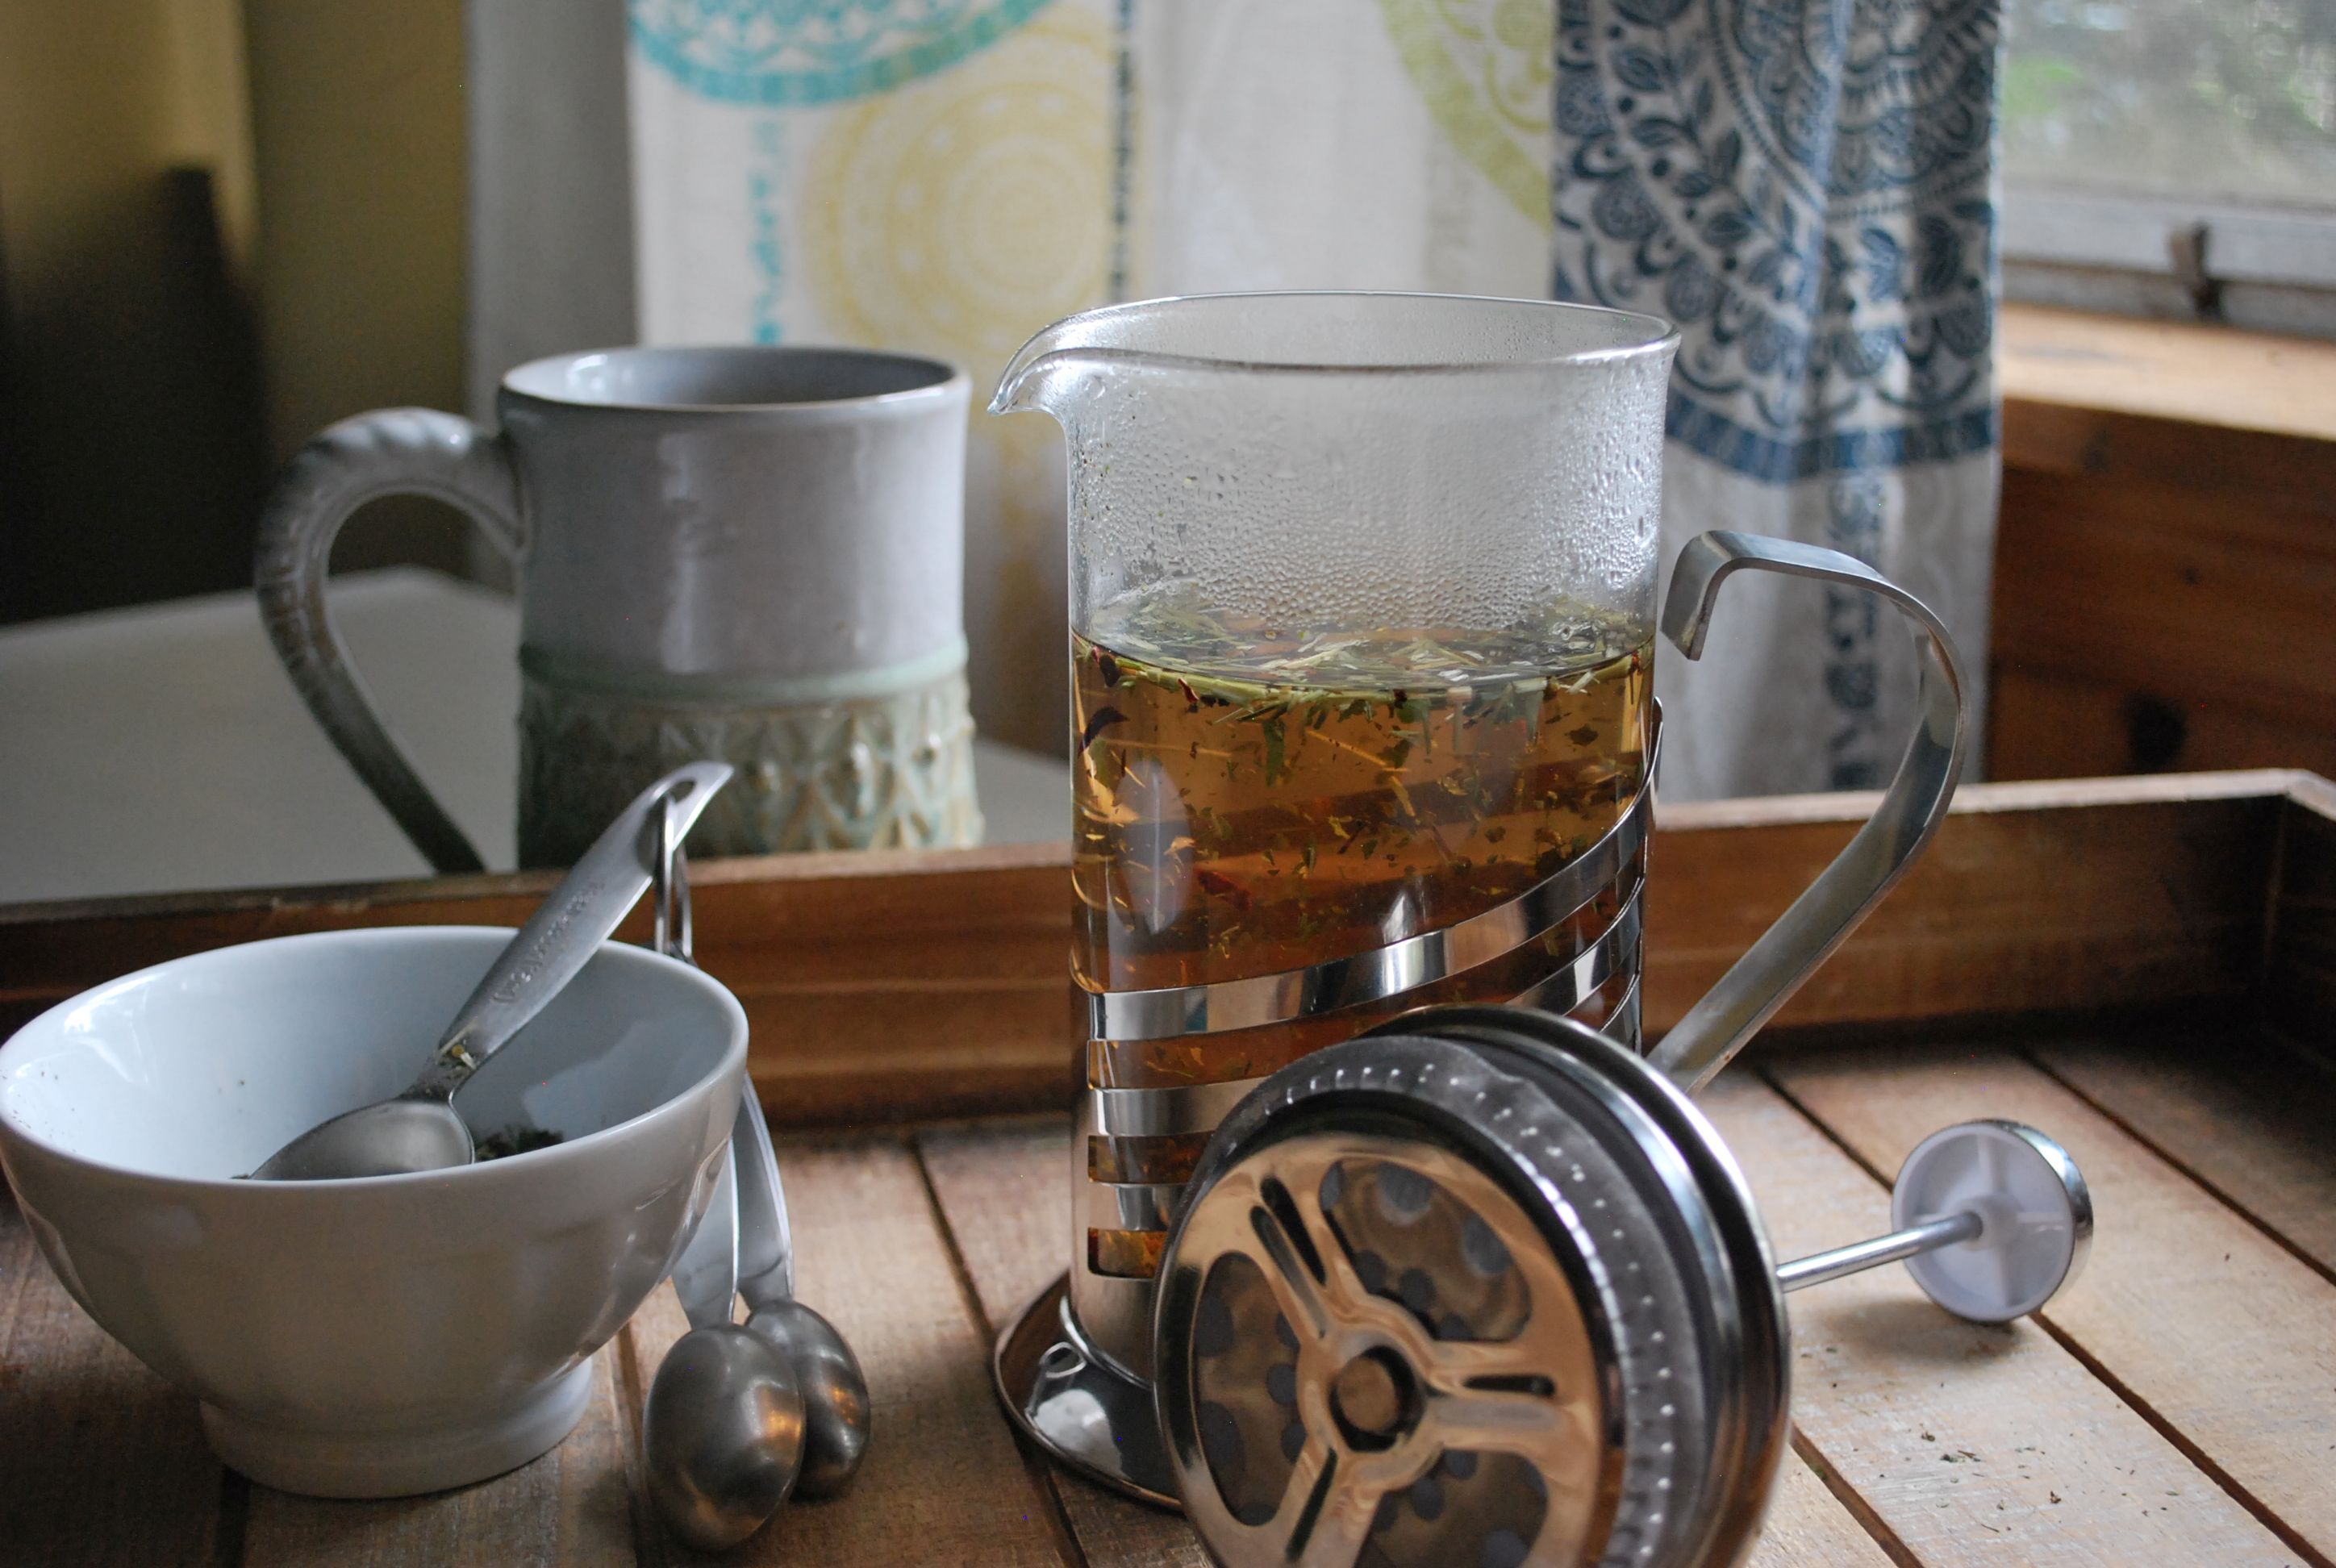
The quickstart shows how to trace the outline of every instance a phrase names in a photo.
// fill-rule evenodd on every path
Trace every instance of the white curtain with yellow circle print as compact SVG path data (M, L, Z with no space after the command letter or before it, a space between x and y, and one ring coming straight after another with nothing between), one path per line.
M1012 351L1039 326L1112 297L1121 238L1114 203L1121 48L1115 5L1090 0L635 0L631 9L631 97L643 341L850 344L930 355L962 365L974 381L967 522L967 619L975 722L991 737L1048 751L1063 748L1064 561L1060 440L1043 422L996 420L979 411Z
M985 393L1017 346L1049 320L1113 298L1232 288L1359 287L1538 295L1548 287L1549 5L1525 0L630 0L629 84L640 334L645 341L846 343L938 355L962 365ZM1063 745L1064 555L1059 439L1049 424L976 414L969 459L967 609L976 721L994 738L1053 750Z
M1360 287L1595 299L1679 318L1686 331L1671 415L1664 550L1712 525L1789 534L1855 550L1933 599L1982 671L1995 486L1990 180L1995 0L629 0L628 79L640 335L647 341L845 342L934 355L960 363L985 392L1016 346L1048 320L1113 298L1269 287ZM1665 785L1686 796L1875 783L1911 702L1910 673L1859 600L1796 599L1754 584L1699 667L1668 658L1660 681L1674 722ZM1051 424L972 414L966 606L976 721L995 738L1054 750L1064 744L1062 473Z

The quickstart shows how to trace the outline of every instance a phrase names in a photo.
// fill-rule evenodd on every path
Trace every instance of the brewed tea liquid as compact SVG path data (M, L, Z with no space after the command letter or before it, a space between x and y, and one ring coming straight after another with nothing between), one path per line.
M1444 626L1327 630L1277 627L1213 612L1174 585L1109 606L1074 643L1076 970L1090 989L1151 989L1255 975L1309 965L1454 923L1519 894L1598 841L1641 788L1652 705L1650 634L1613 618L1556 608L1540 626L1487 633ZM1091 1047L1090 1081L1134 1087L1253 1076L1372 1022L1350 1016L1222 1035ZM1594 937L1610 907L1579 933L1558 932L1467 994L1514 996Z

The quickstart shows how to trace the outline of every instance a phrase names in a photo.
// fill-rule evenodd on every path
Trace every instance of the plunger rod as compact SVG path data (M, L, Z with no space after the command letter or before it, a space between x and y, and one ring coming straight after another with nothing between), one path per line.
M1786 1293L1979 1237L1984 1225L1978 1211L1965 1211L1864 1242L1825 1251L1784 1265L1777 1270L1778 1284Z

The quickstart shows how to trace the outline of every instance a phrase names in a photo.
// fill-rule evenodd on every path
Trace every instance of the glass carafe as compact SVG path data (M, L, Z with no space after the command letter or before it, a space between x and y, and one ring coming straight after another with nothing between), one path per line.
M1652 696L1663 420L1675 334L1654 317L1542 302L1375 293L1200 297L1108 307L1059 322L1027 344L1006 373L992 411L1046 410L1068 436L1076 979L1087 1000L1069 1302L1077 1349L1140 1379L1148 1371L1152 1278L1183 1181L1217 1122L1267 1073L1398 1013L1436 1001L1527 1001L1639 1045L1640 905L1660 720ZM1674 1034L1678 1047L1724 1058L1868 908L1942 809L1960 741L1953 658L1927 612L1846 556L1726 534L1703 536L1682 558L1664 627L1691 657L1720 579L1746 564L1868 587L1914 615L1926 645L1923 765L1832 872Z

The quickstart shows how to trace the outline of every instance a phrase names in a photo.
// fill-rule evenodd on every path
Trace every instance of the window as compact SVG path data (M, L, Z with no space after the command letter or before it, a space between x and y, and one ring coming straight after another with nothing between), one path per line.
M2217 315L2263 327L2336 334L2336 0L2006 0L2007 50L2001 85L2005 195L2002 229L2008 292L2014 296L2144 313Z

